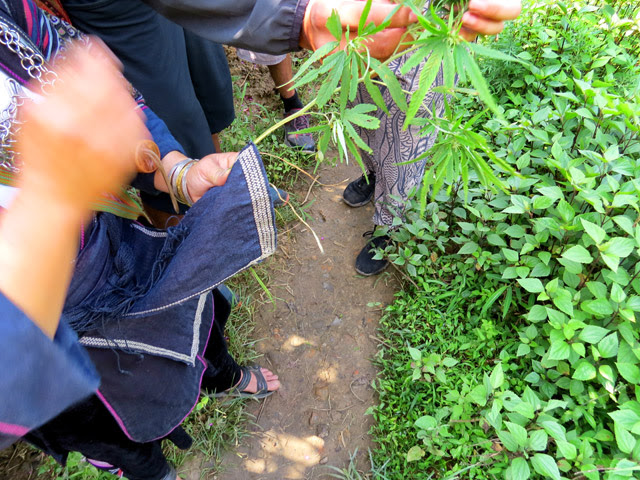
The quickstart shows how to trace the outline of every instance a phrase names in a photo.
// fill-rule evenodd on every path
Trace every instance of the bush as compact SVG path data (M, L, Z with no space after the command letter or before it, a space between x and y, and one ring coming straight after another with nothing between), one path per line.
M515 174L494 167L494 174L507 186L506 191L484 189L472 174L465 184L450 174L444 181L444 189L422 210L418 203L393 235L399 246L391 255L392 262L404 268L414 285L397 299L388 314L397 325L417 314L420 321L434 322L433 277L442 282L441 292L461 292L454 302L466 322L450 337L402 337L420 350L407 350L415 368L401 368L402 382L422 382L428 373L433 390L446 389L428 404L423 396L414 401L424 415L401 425L404 432L419 431L410 437L413 448L404 451L406 462L416 462L423 474L462 473L464 465L473 465L463 475L483 478L497 474L515 480L535 477L612 480L631 477L640 470L640 354L636 313L640 311L640 184L637 179L640 172L640 76L640 10L635 2L576 1L569 4L547 0L530 4L493 46L530 63L485 63L487 79L499 101L506 123L481 113L482 133L497 157L518 168ZM496 347L482 346L481 357L471 357L459 347L469 328L480 328L486 322L494 327ZM468 366L452 378L461 378L465 388L452 389L449 367L442 365L446 357ZM456 106L459 118L470 119L479 111L476 103L462 99ZM379 385L382 404L374 410L378 420L389 404L384 376ZM375 434L383 456L390 451L379 423ZM423 368L439 354L434 366L446 369L443 377ZM441 134L439 143L451 149L456 140ZM477 296L462 295L464 282L479 292ZM452 322L451 311L439 321ZM391 334L396 327L384 327L384 334ZM454 418L456 408L465 415ZM402 302L416 302L407 309Z

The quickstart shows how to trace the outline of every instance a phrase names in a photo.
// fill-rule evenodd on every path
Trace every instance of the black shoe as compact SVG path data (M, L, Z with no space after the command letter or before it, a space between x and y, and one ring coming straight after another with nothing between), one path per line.
M305 114L294 119L288 122L284 125L285 137L285 144L290 147L294 148L298 148L305 152L316 152L316 147L315 142L311 133L295 133L296 131L306 129L310 127L309 116ZM299 109L293 109L285 112L284 116L287 117L296 113Z
M358 207L363 206L370 202L374 194L375 186L375 173L368 173L367 178L368 176L369 184L364 175L348 184L343 193L343 199L346 204L352 207Z
M378 260L373 258L375 255L375 249L383 249L388 245L391 240L388 235L382 235L370 239L358 255L355 264L355 268L358 273L364 276L372 276L381 273L389 264L388 260L384 259ZM374 232L366 232L365 236L372 234Z

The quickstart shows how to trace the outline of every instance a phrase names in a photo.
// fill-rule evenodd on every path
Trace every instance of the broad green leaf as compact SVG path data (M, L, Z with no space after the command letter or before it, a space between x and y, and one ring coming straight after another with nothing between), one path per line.
M536 209L546 209L553 205L554 201L553 199L548 197L542 196L538 196L534 198L533 204L533 208Z
M581 218L581 222L587 234L592 238L594 242L598 245L602 244L602 243L606 237L606 233L604 229L597 225Z
M555 421L548 420L540 422L540 424L544 429L547 433L547 434L553 438L557 441L562 441L566 440L565 428Z
M417 349L412 347L408 347L408 350L411 357L414 361L419 361L422 359L422 355L420 351L420 350Z
M577 365L575 371L572 376L573 379L584 381L590 380L596 377L596 367L587 360L581 360Z
M581 309L586 312L598 316L608 316L612 314L613 310L609 301L605 299L598 299L586 301L581 304Z
M476 252L479 247L477 243L471 241L466 243L459 249L458 254L471 254Z
M618 339L617 332L613 332L602 339L598 344L598 350L600 354L603 358L610 358L616 356L618 352Z
M611 332L608 329L593 325L588 325L581 331L579 337L582 341L593 344L597 343L606 335Z
M625 429L618 423L614 421L614 433L617 445L620 450L625 453L630 453L633 449L635 447L636 441L635 437Z
M556 440L556 444L562 456L568 460L574 460L577 455L577 451L576 447L572 444L566 441L562 440Z
M547 449L548 437L547 433L543 430L534 430L529 433L529 445L528 445L531 450L538 451L544 451Z
M512 460L511 465L511 480L527 480L530 476L530 470L527 461L522 457L517 457Z
M623 429L629 430L633 429L636 424L640 421L640 415L634 411L630 409L620 409L608 414L613 419L615 423L619 424Z
M496 390L501 387L504 382L504 374L502 364L498 363L494 368L490 376L490 383L493 389Z
M512 434L506 431L498 431L497 434L503 446L508 450L512 452L517 452L519 448L518 442L514 438Z
M558 290L552 300L555 306L560 310L570 316L573 316L573 310L572 295L568 290L562 289Z
M527 436L528 438L527 432L525 428L517 424L511 422L505 421L505 424L507 428L511 433L519 448L525 447L527 443Z
M640 384L640 368L636 365L632 363L620 363L620 362L615 364L619 373L626 381L632 384Z
M554 459L550 456L546 454L536 453L531 459L531 463L535 471L541 475L550 478L554 480L560 480L560 475L558 467Z
M549 351L549 360L564 360L569 358L571 351L569 344L563 340L552 342Z
M628 257L636 246L636 242L630 238L620 237L616 237L602 245L602 251L607 253L607 254L622 258Z
M487 241L490 245L502 247L506 247L507 245L500 235L493 233L488 235L487 236Z
M592 263L593 258L588 251L583 246L577 245L572 247L563 253L562 257L572 261L584 264Z
M534 305L529 312L527 319L532 322L538 322L547 319L547 310L543 306L539 305Z
M575 212L572 206L567 202L561 199L557 207L558 212L565 223L568 223L572 221L575 215Z
M478 405L482 407L486 406L487 398L487 388L482 384L480 384L475 387L467 394L467 398Z
M406 462L411 462L419 460L424 457L425 453L423 449L418 446L412 446L407 453L406 458Z
M613 283L612 285L611 292L611 300L619 304L623 302L626 298L626 295L623 289L617 283Z
M515 263L519 261L519 256L517 252L513 250L506 248L502 248L501 250L506 260L511 263Z
M418 428L424 430L429 430L433 429L437 427L437 422L434 417L429 415L425 415L417 419L414 424Z
M517 282L527 291L531 293L539 293L545 290L542 283L539 279L535 278L528 278L526 279L518 279Z

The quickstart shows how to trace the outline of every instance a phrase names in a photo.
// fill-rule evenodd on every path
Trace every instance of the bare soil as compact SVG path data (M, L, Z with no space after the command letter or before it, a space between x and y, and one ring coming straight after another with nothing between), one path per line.
M333 168L327 167L322 170L318 181L326 186L316 185L309 196L308 223L316 233L324 249L322 254L310 229L300 222L279 239L279 247L275 256L267 261L270 291L275 299L275 306L268 302L260 306L256 315L256 338L260 338L256 348L264 355L260 362L277 373L282 383L281 389L263 401L247 405L256 420L250 427L252 433L239 448L229 451L218 467L222 472L209 477L219 480L316 479L328 478L329 466L344 468L348 465L350 454L358 448L360 467L367 464L367 449L372 445L367 435L372 419L364 412L377 401L371 383L377 373L371 361L380 343L375 337L381 307L367 304L379 303L386 304L392 300L396 280L389 272L373 278L359 277L353 267L355 258L365 242L361 234L371 228L372 206L352 210L342 202L341 194L349 179L361 175L356 167L343 165ZM182 472L186 480L198 480L199 471ZM300 193L304 199L306 188Z

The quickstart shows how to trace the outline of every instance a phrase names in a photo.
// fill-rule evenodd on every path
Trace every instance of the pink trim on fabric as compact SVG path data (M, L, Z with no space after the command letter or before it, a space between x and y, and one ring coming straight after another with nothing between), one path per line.
M81 224L81 233L80 246L80 250L83 250L85 245L85 228L84 224L85 223Z
M97 390L96 394L101 401L112 415L122 430L129 439L136 442L131 436L125 427L124 423L115 410L109 403L99 390ZM198 394L194 404L180 422L163 435L149 441L155 441L164 438L172 432L179 426L180 426L196 407L198 403L200 395ZM206 371L207 367L206 361L199 355L196 356L202 363L204 367L199 381L198 390L200 392L205 371ZM211 333L212 328L215 321L215 306L213 309L212 320L203 351L206 351ZM212 302L214 302L212 293Z
M123 432L130 440L135 441L131 436L125 427L124 423L115 410L109 403L99 390L97 389L96 394L101 401L112 415L120 427Z
M29 428L23 426L12 424L0 422L0 432L11 436L20 437L24 436L29 430Z
M31 14L32 13L29 5L26 0L23 0L23 7L27 23L28 32L29 36L32 36L34 24L34 22L33 18Z

